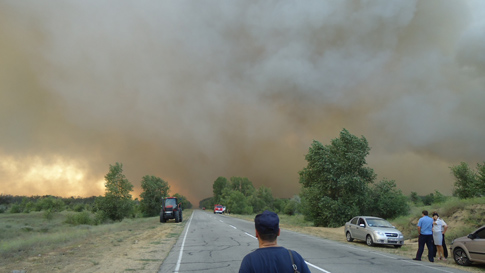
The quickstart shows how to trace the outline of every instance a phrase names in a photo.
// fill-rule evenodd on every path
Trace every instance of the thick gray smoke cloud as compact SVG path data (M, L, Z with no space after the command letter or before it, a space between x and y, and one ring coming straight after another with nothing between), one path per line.
M265 185L278 197L290 197L299 192L298 173L306 164L304 157L313 138L327 145L344 127L356 136L365 135L372 148L368 163L383 178L394 179L403 191L427 194L436 190L450 195L454 181L448 168L464 160L473 165L484 160L485 114L485 37L484 4L479 1L262 1L258 2L160 1L11 1L0 2L0 178L1 192L6 194L103 195L103 178L110 164L121 162L128 178L140 193L139 182L144 174L156 175L170 183L173 193L178 192L195 202L212 195L212 183L219 176L247 176L256 186Z

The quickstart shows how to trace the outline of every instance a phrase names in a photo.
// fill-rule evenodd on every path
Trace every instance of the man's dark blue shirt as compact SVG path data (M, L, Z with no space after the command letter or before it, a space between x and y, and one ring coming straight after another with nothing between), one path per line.
M242 261L239 273L258 273L262 272L267 273L294 273L290 255L287 248L282 247L269 247L265 248L259 248L246 255ZM292 251L294 261L297 266L297 270L302 273L311 273L307 265L301 255L294 251Z

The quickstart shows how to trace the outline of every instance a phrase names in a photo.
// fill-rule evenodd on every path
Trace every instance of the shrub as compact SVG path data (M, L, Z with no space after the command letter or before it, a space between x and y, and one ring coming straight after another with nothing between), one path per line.
M30 232L34 230L33 227L29 226L25 226L21 227L21 230L26 232Z
M82 212L85 208L86 207L82 204L78 204L74 206L73 211L78 212Z
M290 200L286 205L284 209L284 214L290 215L294 215L296 212L298 207L298 203L294 200Z
M67 215L66 218L65 223L72 225L92 225L95 221L90 217L90 213L86 211L82 211L84 212L75 213Z
M10 213L20 213L24 210L22 208L19 204L16 204L12 205L10 209Z
M44 211L43 216L43 217L48 220L52 220L54 216L54 214L52 210L51 209Z

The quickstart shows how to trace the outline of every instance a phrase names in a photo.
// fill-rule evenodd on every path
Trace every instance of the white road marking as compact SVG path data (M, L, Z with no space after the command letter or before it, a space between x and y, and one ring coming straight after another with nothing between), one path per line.
M308 265L323 272L327 273L331 273L332 272L323 269L310 263L306 261L305 261L307 265Z
M182 243L180 251L178 260L174 272L179 272L180 265L182 258L183 251L185 243L185 242L188 232L193 216L195 213L193 212L190 219L188 224L187 225L186 230Z
M237 229L235 226L231 225L228 226L230 226L234 229Z

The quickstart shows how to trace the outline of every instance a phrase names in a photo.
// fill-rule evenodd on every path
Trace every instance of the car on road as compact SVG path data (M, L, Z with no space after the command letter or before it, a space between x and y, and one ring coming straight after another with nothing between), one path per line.
M392 245L397 248L401 247L404 243L404 237L402 233L386 220L382 218L371 216L356 216L346 223L344 229L346 238L348 242L352 242L355 239L365 241L368 246L373 246L377 244L382 245Z
M481 263L485 263L485 226L483 226L467 236L460 237L453 240L450 247L454 259L457 264L466 266L470 265L474 262Z
M223 206L218 204L217 203L214 207L214 214L222 214L223 212Z

